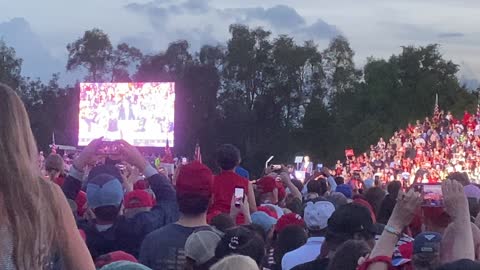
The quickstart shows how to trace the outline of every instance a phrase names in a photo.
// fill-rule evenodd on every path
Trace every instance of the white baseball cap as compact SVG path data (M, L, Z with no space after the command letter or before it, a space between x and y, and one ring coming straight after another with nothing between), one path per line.
M314 203L312 202L308 202L304 210L304 220L306 224L308 229L313 230L321 230L327 228L328 220L331 216L335 210L334 206L331 202L325 201L319 201Z

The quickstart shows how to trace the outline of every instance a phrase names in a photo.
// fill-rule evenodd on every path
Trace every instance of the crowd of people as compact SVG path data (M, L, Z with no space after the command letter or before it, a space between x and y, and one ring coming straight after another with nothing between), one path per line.
M216 160L221 172L215 176L207 166L195 161L178 166L172 176L153 165L134 147L122 140L116 141L118 152L114 155L99 155L98 149L102 144L102 139L95 139L72 159L67 173L62 156L53 153L39 162L38 153L24 106L18 96L8 86L0 84L0 108L6 108L0 115L0 210L4 217L0 223L0 269L88 269L221 270L267 270L338 269L342 270L431 269L480 269L480 219L479 210L480 188L470 181L474 174L477 158L472 159L477 140L471 117L462 123L447 114L396 133L388 144L382 140L362 157L353 158L331 170L324 167L303 182L296 179L286 167L268 167L260 179L249 181L247 172L239 167L241 159L240 150L229 144L218 147ZM409 185L423 181L441 181L443 203L441 207L422 206L422 195ZM404 177L407 173L419 176ZM427 174L416 173L423 169Z
M426 118L423 122L418 120L415 125L410 124L404 129L398 130L387 142L381 137L376 145L371 145L369 150L356 157L351 153L344 163L337 161L334 174L349 179L356 177L367 181L363 184L370 185L376 181L384 184L396 180L401 181L406 187L416 183L436 183L447 177L450 173L457 172L465 173L476 183L480 183L480 116L478 112L472 115L466 110L462 119L457 119L449 112L440 111L436 110L432 119Z

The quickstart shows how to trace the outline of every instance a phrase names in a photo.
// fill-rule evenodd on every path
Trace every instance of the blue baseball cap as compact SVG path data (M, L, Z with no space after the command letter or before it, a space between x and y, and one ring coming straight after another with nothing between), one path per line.
M335 191L338 192L342 193L347 199L351 199L353 195L353 193L352 189L349 185L345 184L341 184L337 186Z
M251 215L252 223L261 226L265 232L266 232L270 231L277 222L277 220L266 213L262 211L256 211Z
M122 185L119 179L114 176L105 173L103 174L98 174L93 178L89 180L86 189L88 206L93 209L104 206L120 206L123 200L124 194Z

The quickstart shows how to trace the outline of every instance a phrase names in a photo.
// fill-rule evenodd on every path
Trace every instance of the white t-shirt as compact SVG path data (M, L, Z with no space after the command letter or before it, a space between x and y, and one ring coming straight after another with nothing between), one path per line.
M306 244L290 252L286 253L282 259L282 270L289 270L293 268L298 265L306 263L314 260L320 255L321 247L326 238L322 237L311 237L307 240Z

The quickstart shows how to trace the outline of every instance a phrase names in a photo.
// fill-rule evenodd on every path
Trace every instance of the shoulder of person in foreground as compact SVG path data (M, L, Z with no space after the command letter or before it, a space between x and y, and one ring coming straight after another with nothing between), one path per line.
M439 267L437 270L476 270L480 269L480 263L467 259L462 259L457 261L445 264Z
M60 216L59 220L61 224L57 226L61 226L60 235L58 235L58 244L66 269L79 270L84 270L95 269L94 263L88 250L78 230L70 207L59 186L53 184L49 184L54 196L54 202L59 211Z
M170 242L175 234L172 230L177 230L177 226L174 224L169 224L147 234L141 244L139 255L139 262L147 266L152 267L157 264L161 262L165 256L168 256L168 251L166 250L170 248L169 244L170 245L174 245L179 243L176 242L174 243Z

